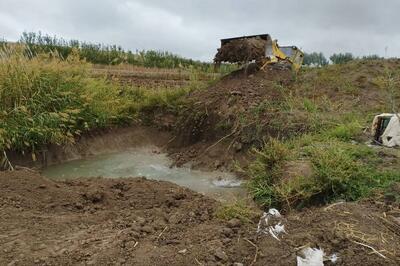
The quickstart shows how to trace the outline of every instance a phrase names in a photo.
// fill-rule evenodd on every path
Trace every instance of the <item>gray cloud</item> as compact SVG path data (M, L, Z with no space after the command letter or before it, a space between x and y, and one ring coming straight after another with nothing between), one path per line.
M294 44L307 51L321 51L328 55L337 52L351 52L357 55L374 54L384 55L386 45L388 49L388 56L400 56L400 32L398 28L400 19L397 13L400 9L400 0L387 0L383 2L368 0L338 0L332 1L310 0L289 0L285 1L273 0L222 0L218 1L206 0L177 0L171 1L157 0L37 0L1 0L0 5L0 37L15 41L23 31L39 31L63 37L110 44L117 44L129 49L154 49L167 50L188 57L205 60L211 60L219 43L220 38L250 34L269 33L282 44Z

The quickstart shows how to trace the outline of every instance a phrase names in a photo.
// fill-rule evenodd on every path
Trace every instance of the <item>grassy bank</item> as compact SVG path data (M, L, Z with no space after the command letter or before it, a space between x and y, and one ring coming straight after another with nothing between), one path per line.
M24 153L31 153L34 160L36 156L35 152L45 145L50 144L64 144L74 142L75 137L86 131L118 125L127 124L139 119L141 110L161 107L172 109L176 108L179 98L191 89L185 88L171 91L158 89L128 87L115 84L103 78L91 78L91 65L80 59L78 53L72 53L65 59L53 54L40 54L30 59L24 52L26 47L16 47L1 50L0 59L0 151L12 150Z
M248 174L252 178L249 184L250 193L261 205L281 207L289 209L318 204L325 204L339 200L354 201L368 197L385 197L389 195L392 188L400 179L400 150L368 145L372 141L369 131L374 115L385 112L396 112L399 96L395 92L398 88L399 73L398 63L380 60L353 62L339 66L329 66L318 69L306 69L291 86L286 89L288 95L280 102L274 102L275 112L280 115L270 119L268 126L275 131L281 132L283 137L265 138L263 147L252 151L255 159L249 166ZM306 130L297 134L284 134L290 127L282 117L296 117Z

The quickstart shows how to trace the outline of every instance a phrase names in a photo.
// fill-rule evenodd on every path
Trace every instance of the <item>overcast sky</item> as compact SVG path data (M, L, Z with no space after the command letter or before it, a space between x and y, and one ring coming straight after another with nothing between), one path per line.
M284 0L123 0L0 0L0 37L10 41L17 40L23 31L40 31L68 39L77 39L91 42L120 45L127 49L135 50L148 49L167 50L184 56L202 60L211 61L221 38L264 33L269 33L283 45L295 45L307 52L321 51L328 56L335 52L351 52L356 55L377 54L384 56L387 46L387 56L400 57L400 0Z

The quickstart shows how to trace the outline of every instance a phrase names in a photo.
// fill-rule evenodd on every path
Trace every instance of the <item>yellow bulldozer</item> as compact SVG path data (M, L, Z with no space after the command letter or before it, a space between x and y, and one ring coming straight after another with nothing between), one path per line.
M221 47L219 48L214 60L215 66L219 67L221 63L230 63L247 64L251 62L255 62L259 68L263 70L269 65L284 67L289 67L297 72L303 64L304 53L300 49L295 46L279 46L277 40L273 40L269 34L263 34L261 35L256 35L239 37L224 39L221 40Z

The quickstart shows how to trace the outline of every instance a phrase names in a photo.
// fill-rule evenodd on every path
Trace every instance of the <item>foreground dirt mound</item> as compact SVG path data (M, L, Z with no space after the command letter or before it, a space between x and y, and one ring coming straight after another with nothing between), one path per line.
M336 265L398 265L400 252L399 210L387 207L374 207L357 204L342 204L332 205L326 208L317 208L299 213L295 212L285 215L282 221L288 233L280 236L280 242L267 234L256 234L258 217L245 224L236 219L227 221L216 219L214 213L219 208L219 203L189 190L167 182L152 181L141 178L119 179L81 179L65 182L52 182L34 172L0 172L0 265L190 265L231 265L236 262L245 265L295 265L297 252L304 246L323 248L328 256L334 253L340 257ZM367 247L358 243L374 247L379 254Z

